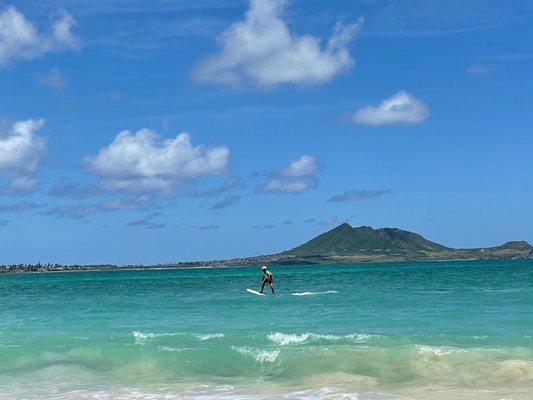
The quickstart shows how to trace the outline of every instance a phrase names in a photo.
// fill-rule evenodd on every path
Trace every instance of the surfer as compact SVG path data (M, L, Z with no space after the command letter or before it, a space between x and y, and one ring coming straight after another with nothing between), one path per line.
M262 266L263 276L261 284L261 289L259 293L263 293L264 286L267 284L269 285L272 291L272 294L275 294L274 289L274 280L273 275L268 269L266 266Z

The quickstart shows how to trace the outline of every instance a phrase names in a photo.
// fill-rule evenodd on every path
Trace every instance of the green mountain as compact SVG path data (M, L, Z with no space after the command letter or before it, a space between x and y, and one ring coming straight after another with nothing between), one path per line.
M528 242L524 241L509 241L500 246L495 247L495 249L505 249L514 250L525 251L530 250L533 248L532 247Z
M292 263L307 262L311 263L324 262L349 262L366 261L454 259L500 259L533 257L533 247L525 241L508 242L500 246L494 247L474 249L453 249L428 240L418 234L395 228L383 228L375 229L369 226L353 227L345 222L337 227L314 238L299 246L271 257L275 257L277 261L284 263Z
M415 233L394 228L386 228L374 229L368 226L352 227L349 224L345 223L316 237L304 244L284 253L299 256L321 256L328 255L343 256L359 254L384 254L397 255L415 252L419 253L448 250L442 245L430 241Z

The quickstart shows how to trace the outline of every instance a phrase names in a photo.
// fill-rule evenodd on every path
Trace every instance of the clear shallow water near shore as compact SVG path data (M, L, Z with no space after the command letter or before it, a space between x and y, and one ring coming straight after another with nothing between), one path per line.
M533 260L448 262L273 267L278 292L275 296L257 297L245 293L245 287L257 288L261 273L258 268L91 272L0 276L0 399L265 399L382 399L428 398L533 399Z

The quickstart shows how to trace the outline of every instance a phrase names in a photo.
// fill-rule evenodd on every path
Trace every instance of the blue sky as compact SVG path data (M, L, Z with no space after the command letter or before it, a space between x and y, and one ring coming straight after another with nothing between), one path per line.
M161 1L0 1L0 218L1 262L124 263L149 263L259 255L285 250L345 221L353 225L391 226L414 231L442 244L458 247L490 246L509 240L533 240L533 138L533 47L533 3L526 1L397 1L234 0Z

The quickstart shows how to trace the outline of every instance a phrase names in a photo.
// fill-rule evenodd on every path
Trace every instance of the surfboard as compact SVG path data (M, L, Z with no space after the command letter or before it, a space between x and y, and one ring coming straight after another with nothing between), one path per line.
M247 288L246 290L248 293L260 296L265 296L265 294L258 292L258 291Z

